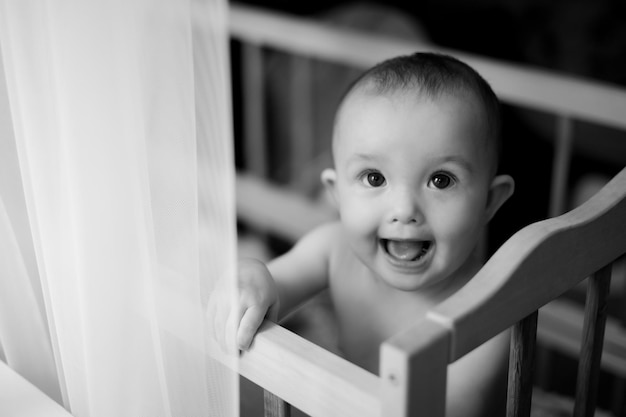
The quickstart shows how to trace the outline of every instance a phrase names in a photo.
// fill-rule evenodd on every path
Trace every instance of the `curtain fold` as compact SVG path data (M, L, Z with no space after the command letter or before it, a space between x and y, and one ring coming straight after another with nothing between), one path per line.
M1 142L0 222L3 258L0 294L0 337L6 361L33 382L77 416L235 416L238 408L237 377L207 356L205 337L207 333L203 307L217 277L233 276L235 253L234 177L228 71L227 3L223 0L48 0L0 0L0 44L4 69L3 85ZM9 307L9 297L21 297L23 308ZM38 346L37 352L22 351L22 345ZM32 370L23 364L37 362Z

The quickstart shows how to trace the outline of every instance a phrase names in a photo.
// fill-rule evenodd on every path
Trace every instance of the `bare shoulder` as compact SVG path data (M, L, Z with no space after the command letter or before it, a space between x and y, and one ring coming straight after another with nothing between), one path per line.
M332 238L336 238L342 235L342 230L341 222L338 220L331 222L325 223L317 227L309 233L328 237Z
M339 223L334 223L324 224L315 228L302 237L294 246L291 250L275 259L269 263L270 270L275 279L282 280L287 277L296 276L312 282L316 282L320 285L326 285L328 276L328 267L334 240L339 233L340 228Z

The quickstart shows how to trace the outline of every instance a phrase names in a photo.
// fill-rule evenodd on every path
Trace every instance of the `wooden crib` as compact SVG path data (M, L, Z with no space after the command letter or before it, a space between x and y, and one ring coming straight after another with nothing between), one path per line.
M232 4L230 27L234 42L240 45L244 100L242 152L246 159L237 181L238 215L240 222L252 230L292 242L315 225L337 216L329 207L299 191L297 180L290 187L271 183L268 173L270 162L264 112L266 53L270 48L292 56L292 69L284 78L302 88L296 108L301 114L288 128L298 145L292 147L291 165L296 171L312 158L314 148L308 135L313 123L307 114L312 59L363 69L392 56L423 50L446 51L468 62L489 80L501 99L509 105L535 109L555 115L554 160L550 206L551 219L536 222L520 230L498 250L469 284L412 328L388 340L381 347L381 375L368 372L276 324L266 321L251 350L242 356L237 368L241 375L266 389L266 414L280 416L289 415L290 404L313 416L444 416L447 365L510 326L512 330L508 415L529 415L533 383L532 372L535 340L577 357L582 337L584 346L577 392L576 415L593 415L599 369L626 380L626 331L615 319L606 318L606 296L610 280L611 264L626 254L626 169L622 170L588 202L566 214L568 172L577 120L596 124L626 132L626 89L498 61L422 43L340 29L317 22ZM0 362L0 401L32 405L30 415L70 415ZM576 307L557 299L590 276L584 324Z
M576 415L593 415L595 394L587 384L597 380L598 366L615 377L616 402L623 402L626 373L626 333L619 317L610 317L604 330L605 294L610 267L606 266L626 253L626 171L622 171L594 199L564 216L528 225L502 246L466 288L429 314L428 318L409 331L390 340L381 347L381 376L372 375L276 325L268 322L252 350L241 358L240 374L266 389L266 413L286 416L287 402L314 416L343 416L444 415L446 366L507 327L514 326L511 356L509 415L528 415L533 381L530 365L518 365L533 356L534 342L572 357L578 357L582 333L591 344L594 325L582 324L584 314L591 314L586 323L599 313L598 338L605 332L604 353L599 363L603 345L594 345L590 356L582 360L580 373ZM240 145L244 161L237 179L238 217L241 223L255 231L292 241L323 221L334 218L337 214L302 189L307 182L293 174L307 170L307 161L318 159L310 132L315 129L312 112L314 65L319 61L363 69L390 57L426 49L455 55L474 67L488 80L504 104L553 115L554 129L550 195L546 217L555 217L568 210L568 180L577 128L584 124L599 125L618 132L619 148L626 150L626 90L614 86L438 47L428 43L351 30L315 21L235 4L231 8L231 31L241 62L243 140ZM293 177L279 186L271 177L271 133L267 133L267 104L269 63L276 50L288 57L281 78L292 87L286 95L293 117L284 117L292 143L286 157ZM590 283L586 303L595 313L584 313L583 306L560 298L563 293L581 287L580 282L596 270L602 270ZM414 392L423 393L419 397L408 395Z

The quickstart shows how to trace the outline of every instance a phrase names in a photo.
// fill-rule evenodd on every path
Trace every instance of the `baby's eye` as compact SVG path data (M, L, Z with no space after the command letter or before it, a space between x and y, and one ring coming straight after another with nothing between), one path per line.
M445 189L449 187L454 184L454 180L449 174L443 173L437 173L432 176L430 180L430 184L436 188L439 189Z
M380 187L384 185L386 181L385 177L379 172L368 172L363 178L363 180L366 181L369 186L376 187Z

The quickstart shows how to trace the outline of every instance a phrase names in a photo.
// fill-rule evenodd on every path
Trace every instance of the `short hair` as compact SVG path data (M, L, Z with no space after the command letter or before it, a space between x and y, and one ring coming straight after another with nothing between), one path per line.
M500 102L488 82L475 70L467 64L454 57L440 53L424 52L419 52L409 55L395 57L382 62L367 70L350 85L340 102L340 108L347 97L356 91L366 90L381 95L403 91L415 91L420 94L424 94L433 99L437 98L444 94L471 94L481 103L485 116L487 139L494 147L494 173L498 168L498 164L501 154L501 117Z

